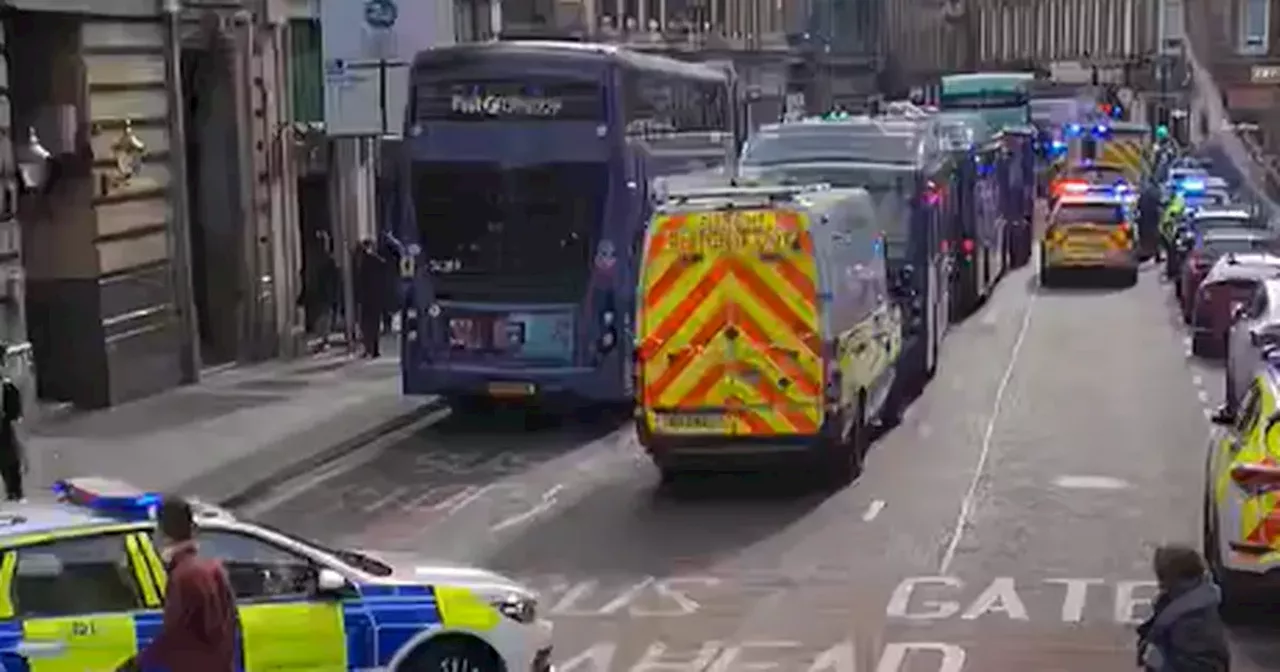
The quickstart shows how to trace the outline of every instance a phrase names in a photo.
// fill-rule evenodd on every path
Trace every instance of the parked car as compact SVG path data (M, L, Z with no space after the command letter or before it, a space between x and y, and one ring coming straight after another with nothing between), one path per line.
M1206 276L1217 261L1225 255L1273 251L1275 244L1275 236L1269 232L1257 229L1239 228L1213 228L1198 234L1192 233L1189 237L1188 248L1178 281L1177 292L1184 322L1190 324L1197 290Z
M1226 254L1214 264L1195 294L1195 301L1190 322L1193 354L1203 357L1220 357L1224 355L1227 336L1237 307L1251 300L1257 285L1266 279L1280 276L1280 256L1266 253Z
M1225 357L1225 388L1223 413L1233 418L1258 369L1266 361L1270 351L1280 347L1280 277L1270 277L1257 282L1249 299L1235 310L1227 341L1227 349Z

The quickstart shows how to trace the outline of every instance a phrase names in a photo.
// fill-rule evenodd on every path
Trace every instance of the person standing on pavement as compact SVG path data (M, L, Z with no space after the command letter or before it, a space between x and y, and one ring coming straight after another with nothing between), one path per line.
M227 574L220 561L200 556L196 545L194 516L190 504L181 498L165 496L159 508L157 538L167 571L162 630L138 655L125 661L117 668L117 672L135 672L146 669L165 669L184 672L234 672L238 666L239 625L234 594Z
M309 333L318 340L317 350L323 350L328 347L334 319L341 294L341 275L333 251L331 240L327 232L317 231L310 252L305 259L302 280L302 290L298 298L298 305L303 308Z
M1153 182L1148 182L1144 187L1140 195L1138 205L1138 224L1140 248L1144 254L1152 253L1158 263L1161 259L1160 224L1161 208L1160 188Z
M1140 668L1149 672L1228 672L1231 666L1225 628L1218 611L1221 600L1220 590L1207 573L1204 561L1196 550L1181 544L1158 547L1154 554L1153 567L1159 588L1151 616L1138 627L1138 662Z
M17 426L24 416L22 396L20 389L7 375L0 382L0 480L4 481L5 499L9 501L22 501L25 496L23 485L23 478L28 469L27 457L18 433ZM0 342L0 367L6 364L8 345Z
M365 357L376 358L380 356L380 337L388 290L386 261L380 254L374 242L368 238L360 242L355 262L355 282L356 306L362 343Z

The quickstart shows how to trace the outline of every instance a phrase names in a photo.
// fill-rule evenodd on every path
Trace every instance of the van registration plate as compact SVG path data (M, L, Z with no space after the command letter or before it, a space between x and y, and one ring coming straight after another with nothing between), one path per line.
M658 413L655 417L656 429L661 431L678 432L702 432L725 431L729 426L729 417L725 414L716 412L708 413L689 412L683 413L677 412L675 413Z

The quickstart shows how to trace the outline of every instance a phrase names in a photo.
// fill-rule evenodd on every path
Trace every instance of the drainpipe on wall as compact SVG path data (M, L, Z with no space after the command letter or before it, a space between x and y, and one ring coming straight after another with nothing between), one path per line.
M185 106L181 68L181 0L162 0L162 9L166 23L166 43L165 72L169 129L170 185L173 219L168 239L170 264L173 277L174 302L177 313L180 345L179 362L182 384L197 383L201 367L199 333L195 308L191 266L190 221L184 112Z

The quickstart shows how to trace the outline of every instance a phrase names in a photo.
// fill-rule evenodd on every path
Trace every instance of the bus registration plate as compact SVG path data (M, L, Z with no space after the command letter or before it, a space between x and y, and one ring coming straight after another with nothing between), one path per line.
M533 396L536 390L535 385L528 383L495 382L488 385L488 391L491 397L506 398L520 398Z
M729 417L722 413L699 413L695 412L685 413L660 413L655 416L656 429L675 433L682 432L712 432L725 431L729 425Z

